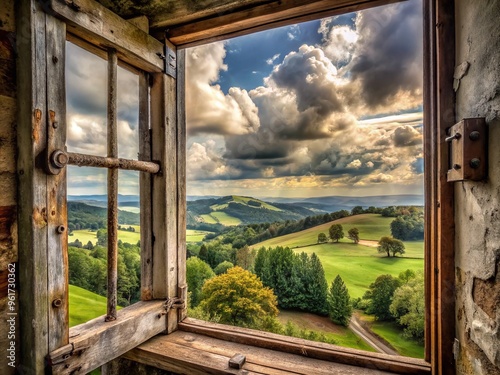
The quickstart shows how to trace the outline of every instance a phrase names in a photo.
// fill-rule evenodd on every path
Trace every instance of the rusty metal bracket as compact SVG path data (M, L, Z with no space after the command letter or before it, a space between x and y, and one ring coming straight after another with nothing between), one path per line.
M450 182L470 180L473 181L478 181L486 179L487 175L487 158L488 154L487 151L488 137L487 126L484 118L466 118L451 127L448 135L445 139L449 146L449 169L447 173L447 181Z
M165 58L164 60L165 66L164 70L166 74L174 78L176 78L177 71L177 67L176 52L167 46L165 44Z
M49 366L53 366L65 363L69 359L73 356L77 356L81 355L81 354L90 347L87 345L76 347L72 342L60 348L55 350L47 355L46 359Z
M168 298L165 303L164 306L164 307L167 312L171 310L172 309L184 309L185 307L185 302L182 298L178 297L174 297L172 298Z

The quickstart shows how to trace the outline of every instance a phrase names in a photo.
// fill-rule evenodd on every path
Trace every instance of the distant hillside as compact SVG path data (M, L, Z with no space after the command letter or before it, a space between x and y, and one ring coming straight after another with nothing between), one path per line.
M188 225L195 226L202 223L211 224L220 224L228 226L232 225L261 223L292 220L297 220L308 216L317 214L319 211L305 208L297 204L281 203L269 203L255 198L234 195L218 198L199 199L187 202L188 220Z
M372 196L358 197L336 196L330 196L306 198L288 198L274 197L262 198L273 204L278 203L290 203L299 205L303 207L313 209L317 208L329 212L339 211L344 209L349 211L356 206L361 206L366 209L371 206L378 207L401 206L424 206L424 195L408 195L392 195Z
M68 224L71 230L76 229L84 229L88 228L97 230L97 229L106 227L107 217L107 208L99 207L91 205L82 202L68 201ZM140 219L139 214L120 210L118 210L118 221L120 224L135 225L140 225Z

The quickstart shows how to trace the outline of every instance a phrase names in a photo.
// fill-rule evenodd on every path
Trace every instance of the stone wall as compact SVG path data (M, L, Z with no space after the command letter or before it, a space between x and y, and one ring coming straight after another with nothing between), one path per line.
M0 374L14 374L14 368L9 366L7 358L11 340L8 336L9 331L8 314L8 273L9 264L17 262L16 172L16 77L15 70L16 64L15 57L16 33L14 4L16 0L3 0L0 9L0 354Z
M457 122L463 118L472 117L485 117L489 128L488 163L488 179L483 182L455 182L456 262L456 319L457 325L456 336L460 343L457 360L457 374L500 374L500 21L500 2L496 0L456 0L456 66L466 62L470 64L467 74L461 79L457 92L456 117Z

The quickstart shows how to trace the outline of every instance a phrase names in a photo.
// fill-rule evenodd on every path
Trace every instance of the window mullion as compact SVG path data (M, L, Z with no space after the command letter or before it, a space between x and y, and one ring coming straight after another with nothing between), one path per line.
M105 320L110 321L116 320L117 291L118 236L118 169L111 167L108 171L108 214L107 224L108 228L108 250L107 269L108 273L107 294L107 314ZM117 121L117 54L115 49L109 49L108 54L108 84L107 129L108 157L113 158L118 158Z
M142 172L140 175L140 204L141 242L141 301L152 300L152 272L153 268L152 259L153 246L152 225L152 178L151 174ZM139 74L139 161L151 162L151 142L150 117L149 74L144 72Z

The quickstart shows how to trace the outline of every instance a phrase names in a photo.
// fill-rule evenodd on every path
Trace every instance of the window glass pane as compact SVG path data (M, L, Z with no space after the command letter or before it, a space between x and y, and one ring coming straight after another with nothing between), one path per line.
M106 313L107 267L107 171L103 169L67 166L68 194L68 223L69 235L68 239L69 281L70 285L69 296L69 317L71 326L80 324Z
M118 119L118 156L122 158L133 159L138 159L138 147L139 143L138 132L138 104L139 100L138 95L138 75L135 74L121 67L118 67L118 95L117 99Z
M188 250L187 270L191 316L334 343L355 348L423 358L424 301L423 188L422 20L420 0L405 2L272 30L199 47L188 49L186 65L186 112L188 132L187 158L188 192L187 232ZM253 302L237 305L234 295L247 297ZM220 293L224 286L231 285L239 293ZM375 337L375 344L364 338Z
M127 306L140 300L140 272L141 268L140 247L140 209L139 186L139 172L133 171L124 171L119 171L118 206L119 210L118 217L118 254L118 304L121 306Z
M66 68L67 135L67 151L107 157L107 61L67 41L66 46L67 55Z

